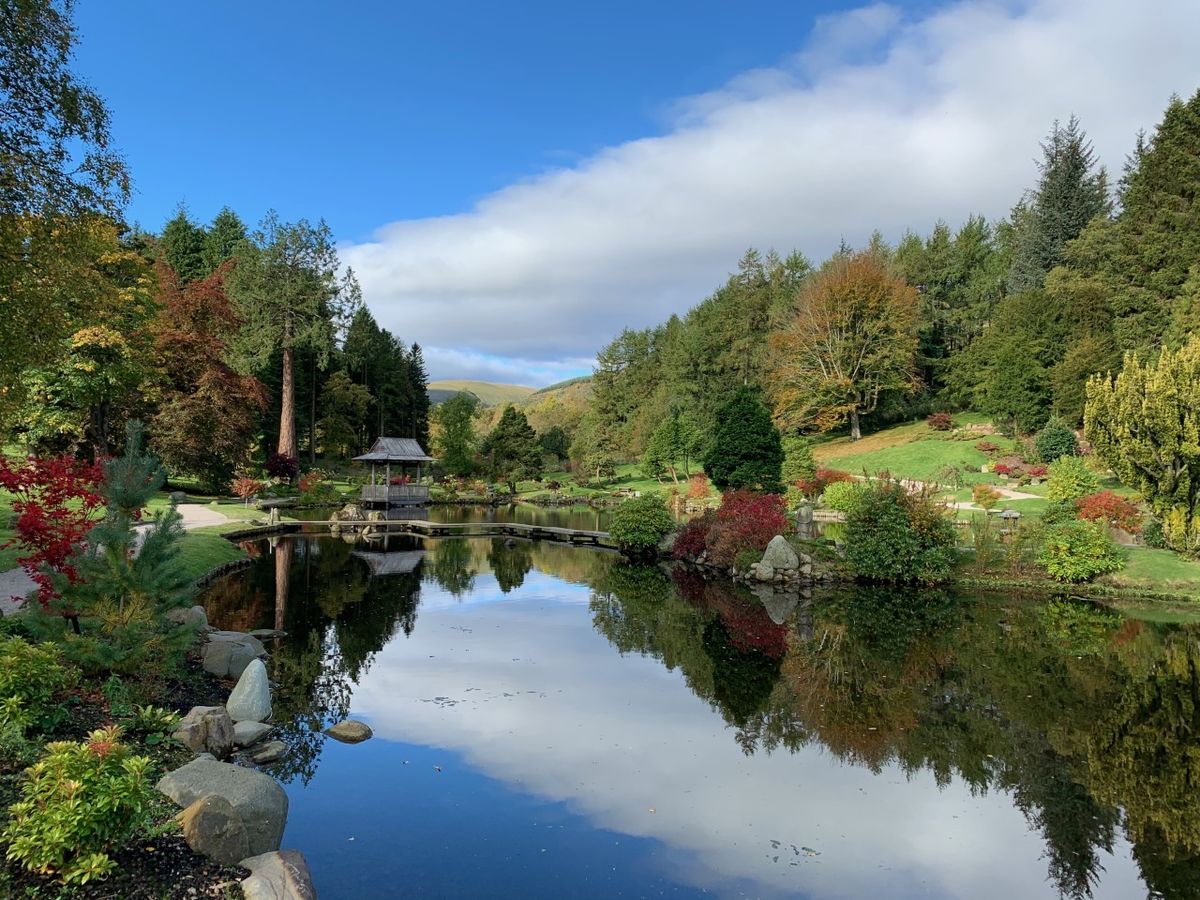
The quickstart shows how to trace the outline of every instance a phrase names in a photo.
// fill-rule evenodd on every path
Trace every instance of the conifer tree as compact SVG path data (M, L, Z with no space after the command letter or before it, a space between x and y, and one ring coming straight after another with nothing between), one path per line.
M506 483L511 493L516 494L518 481L539 476L542 471L542 458L536 435L523 412L510 405L505 408L500 420L484 441L481 450L486 460L491 476Z
M205 276L210 274L233 256L240 242L248 238L245 225L237 214L228 207L224 207L215 217L204 235L202 257Z
M752 389L742 388L718 413L712 441L704 458L704 470L719 489L742 488L778 493L782 491L781 478L783 451L780 433L771 420L770 412Z
M1039 165L1038 186L1014 210L1012 218L1014 227L1014 252L1007 279L1008 289L1013 293L1041 287L1048 272L1063 261L1063 250L1067 243L1075 239L1095 217L1108 212L1110 208L1107 192L1107 175L1103 167L1098 166L1093 149L1077 119L1073 115L1064 127L1055 121L1048 139L1042 144L1043 158Z
M185 208L181 206L174 217L167 222L159 239L163 259L176 274L181 284L187 284L205 277L212 270L207 267L205 256L206 234L203 228L191 220Z

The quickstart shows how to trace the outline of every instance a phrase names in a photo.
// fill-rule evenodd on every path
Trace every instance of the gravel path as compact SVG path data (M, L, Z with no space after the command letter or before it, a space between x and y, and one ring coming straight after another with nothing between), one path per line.
M0 572L0 615L11 615L23 605L25 596L38 586L20 567L4 572ZM183 518L183 528L192 529L220 525L229 521L228 517L217 511L204 506L192 504L182 504L177 508ZM139 527L139 532L149 526L144 525Z

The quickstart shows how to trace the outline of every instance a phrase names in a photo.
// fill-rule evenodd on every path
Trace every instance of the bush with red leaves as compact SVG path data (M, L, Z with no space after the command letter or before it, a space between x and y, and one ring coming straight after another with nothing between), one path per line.
M990 454L999 451L1000 447L996 444L992 442L984 440L976 443L975 448L980 451L986 454Z
M726 492L706 540L710 560L718 566L731 567L739 553L748 550L763 551L773 537L784 533L788 526L784 499L776 494L762 494L743 489Z
M928 426L935 431L949 431L953 429L954 425L953 419L950 413L946 412L937 412L929 415L926 421Z
M102 466L64 455L48 458L30 458L16 466L0 457L0 486L14 495L13 503L15 538L1 546L19 546L25 552L16 560L38 586L38 601L46 608L59 596L54 587L55 575L65 575L70 584L77 583L79 573L74 561L77 553L95 522L95 515L105 501L100 492L104 477Z
M1142 514L1134 504L1108 490L1079 498L1075 501L1078 517L1083 520L1100 522L1116 526L1131 534L1140 533L1142 526Z
M715 516L712 511L707 511L701 517L690 520L677 532L671 553L676 560L693 560L697 558L706 550L708 533L715 521Z
M855 481L854 477L849 473L843 471L822 467L818 467L812 479L803 479L796 482L796 487L806 496L812 499L819 497L829 485L833 483Z
M297 458L278 453L272 453L267 459L265 467L267 474L271 477L287 481L293 481L299 473L299 462Z

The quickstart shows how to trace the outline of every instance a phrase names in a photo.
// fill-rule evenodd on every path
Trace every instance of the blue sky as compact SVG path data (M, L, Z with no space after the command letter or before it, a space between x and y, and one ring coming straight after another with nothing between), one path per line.
M799 249L818 260L844 239L861 243L876 227L893 240L909 227L926 232L939 216L953 223L975 212L1001 217L1034 179L1033 157L1052 120L1078 113L1110 168L1118 168L1138 128L1152 128L1171 92L1192 93L1197 81L1187 36L1200 32L1200 4L1179 0L1009 0L855 6L820 2L494 3L85 3L76 7L81 39L75 67L109 100L116 142L129 161L137 190L127 218L156 230L182 201L202 221L227 203L252 222L273 206L284 218L326 218L362 282L367 303L386 327L425 346L433 375L543 384L587 370L594 352L625 326L644 327L693 305L719 284L747 246Z

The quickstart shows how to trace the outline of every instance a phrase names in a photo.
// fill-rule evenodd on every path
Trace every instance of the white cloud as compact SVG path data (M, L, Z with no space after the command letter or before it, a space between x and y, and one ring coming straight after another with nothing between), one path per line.
M1139 129L1154 127L1171 93L1190 94L1198 85L1191 40L1200 30L1200 5L1189 0L1044 0L1019 4L959 2L914 20L881 3L818 21L809 44L779 66L748 72L709 94L680 100L673 108L667 134L613 146L578 164L511 185L459 215L396 222L380 228L372 241L344 248L343 257L359 274L367 301L383 324L434 349L433 377L498 377L544 384L558 371L571 374L624 326L643 327L685 310L715 288L747 246L799 249L815 259L827 255L842 239L861 244L876 227L893 240L909 227L926 231L939 216L954 224L973 212L1000 217L1033 181L1038 144L1052 121L1077 113L1109 169L1118 170Z

